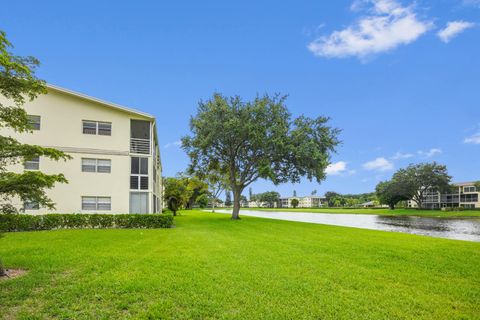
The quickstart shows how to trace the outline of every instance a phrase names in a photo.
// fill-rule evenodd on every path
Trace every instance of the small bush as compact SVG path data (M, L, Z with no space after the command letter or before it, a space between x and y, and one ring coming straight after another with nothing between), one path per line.
M441 208L441 211L448 212L460 211L464 211L466 209L463 207L445 207Z
M173 216L169 214L120 214L116 215L100 214L52 214L40 215L10 214L0 214L0 231L27 231L77 228L81 229L86 228L170 228L173 224Z

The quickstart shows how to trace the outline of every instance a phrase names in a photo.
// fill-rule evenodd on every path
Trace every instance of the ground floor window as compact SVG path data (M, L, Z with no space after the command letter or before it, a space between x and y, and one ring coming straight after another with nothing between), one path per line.
M103 197L87 196L83 196L82 199L82 210L98 210L107 211L111 210L111 197Z
M148 193L144 192L131 192L130 195L130 213L149 213L149 206Z
M33 201L25 201L24 204L24 210L39 210L39 204L37 202Z

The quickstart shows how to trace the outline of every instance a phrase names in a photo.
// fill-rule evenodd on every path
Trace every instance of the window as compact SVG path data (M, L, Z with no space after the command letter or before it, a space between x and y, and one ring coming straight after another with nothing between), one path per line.
M82 158L82 172L91 172L106 173L110 173L111 171L111 160L109 159L98 159Z
M24 163L24 169L27 170L39 170L39 164L40 160L39 157L38 157L27 160Z
M460 200L460 202L478 202L478 194L474 193L470 193L472 194L462 194Z
M131 168L130 185L130 189L139 190L148 190L149 186L148 173L148 158L140 157L131 157Z
M33 201L25 201L24 204L24 210L39 210L39 204L37 202Z
M465 187L463 188L465 193L470 192L476 192L476 187L474 186L467 186L469 187Z
M97 197L97 209L100 210L111 210L111 198L109 197Z
M99 122L98 125L98 134L101 135L105 135L110 136L111 134L111 123L103 122Z
M97 159L97 172L102 173L110 173L111 171L111 160L105 159Z
M130 213L149 213L148 197L148 193L146 192L131 192L130 195Z
M82 197L82 210L100 210L107 211L111 210L111 197L101 197L86 196Z
M41 117L36 115L27 115L29 124L30 125L32 130L40 130L40 127Z
M111 134L111 123L107 122L104 122L90 121L85 120L81 123L83 123L83 132L84 134L99 135L103 135L110 136Z
M86 134L91 134L95 135L96 133L96 128L97 124L96 122L88 121L83 121L83 133Z

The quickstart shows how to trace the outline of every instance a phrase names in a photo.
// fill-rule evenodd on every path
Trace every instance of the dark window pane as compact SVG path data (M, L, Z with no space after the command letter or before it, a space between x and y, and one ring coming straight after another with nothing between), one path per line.
M141 180L140 187L141 190L147 190L148 188L148 177L140 177Z
M106 135L110 136L111 134L111 123L99 122L98 125L98 134L101 135Z
M96 160L94 159L82 159L82 172L96 172Z
M27 160L26 160L24 164L24 169L27 170L39 170L39 157L38 157Z
M148 174L148 158L140 158L141 164L140 169L140 173L143 174Z
M97 206L98 210L111 210L111 198L109 197L98 197L97 200Z
M30 125L33 130L40 130L40 121L41 117L39 116L32 115L28 115L28 120Z
M110 160L100 159L98 160L98 164L97 171L100 173L110 173L111 171L111 162Z
M139 174L139 158L137 157L132 157L131 160L131 173L134 174Z
M138 176L131 176L130 179L130 189L133 189L138 190L139 188Z
M24 204L24 209L27 210L38 210L39 208L39 204L33 201L26 201Z
M150 122L141 120L131 120L131 138L142 139L150 140Z
M97 123L93 121L83 121L83 133L86 134L91 134L95 135L96 133L96 129Z
M96 198L94 197L82 197L82 210L96 210L97 206L96 205Z

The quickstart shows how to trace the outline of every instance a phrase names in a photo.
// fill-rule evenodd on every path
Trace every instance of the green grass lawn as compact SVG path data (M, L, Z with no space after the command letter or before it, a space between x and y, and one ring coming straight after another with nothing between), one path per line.
M231 221L228 215L189 211L176 218L176 227L171 229L143 230L70 230L10 233L0 240L0 255L10 267L21 267L29 270L28 274L20 278L0 282L0 318L45 319L51 318L74 319L168 318L187 319L409 319L480 319L480 243L447 240L404 234L246 217L239 221Z
M344 213L353 214L366 214L389 215L421 216L442 217L480 217L480 210L470 210L446 212L438 210L428 210L406 209L400 209L390 210L386 208L377 209L361 208L295 208L297 209L289 208L242 208L242 210L276 211L295 212L304 212L323 213L346 214Z

